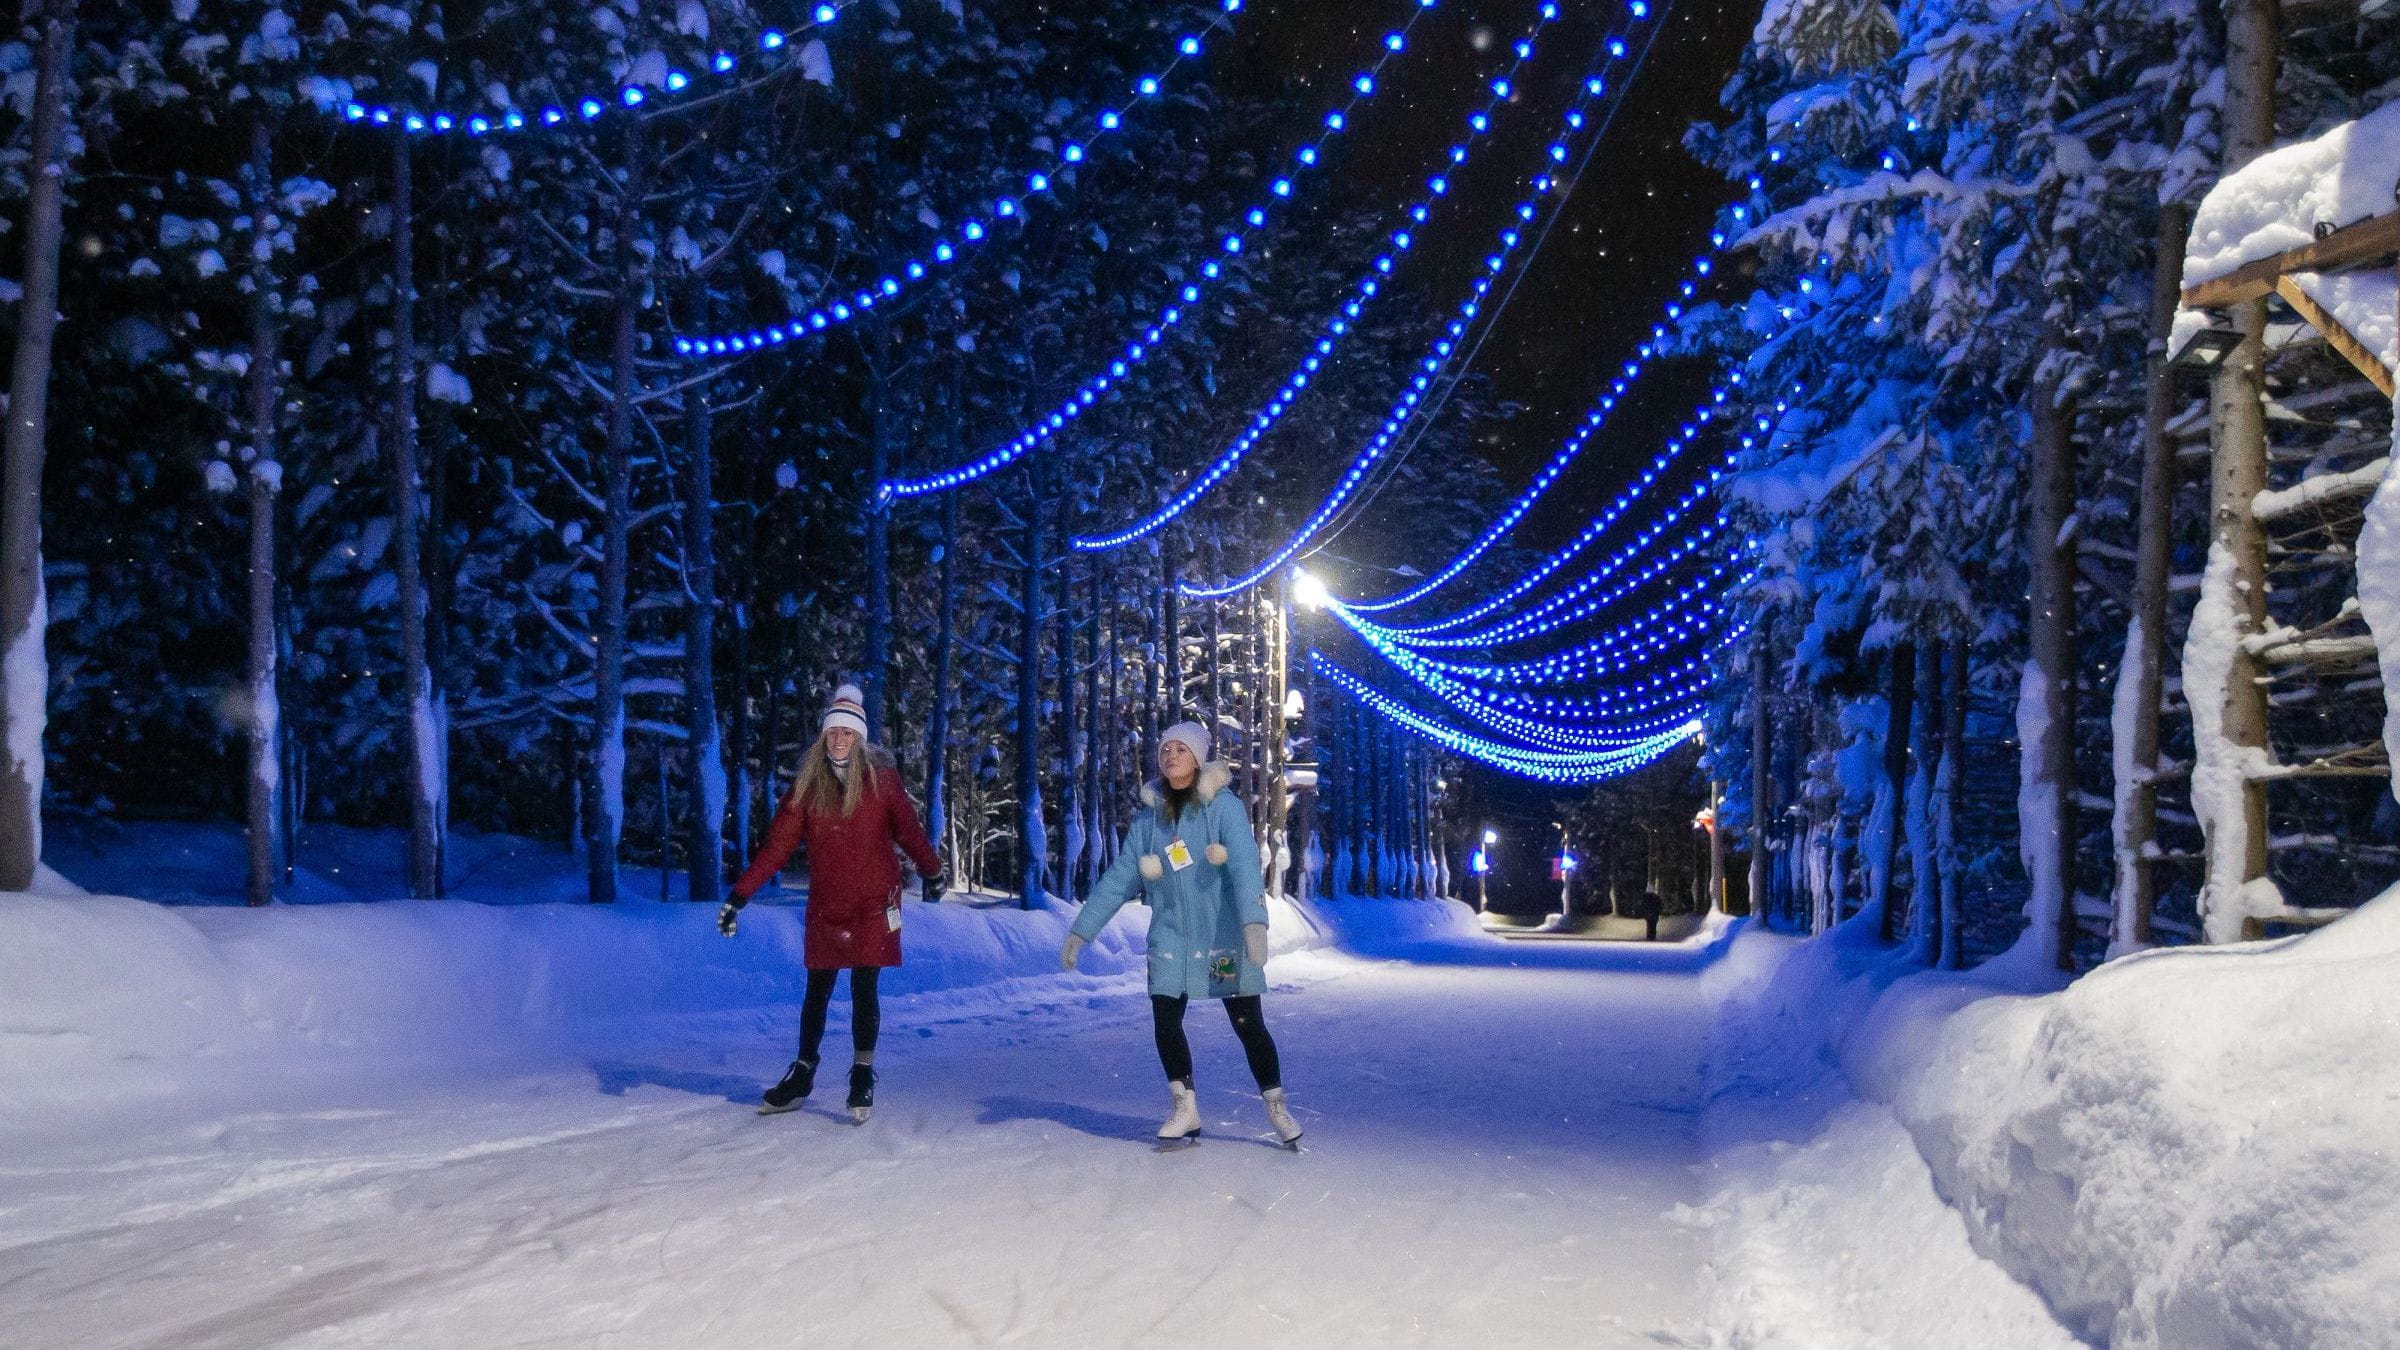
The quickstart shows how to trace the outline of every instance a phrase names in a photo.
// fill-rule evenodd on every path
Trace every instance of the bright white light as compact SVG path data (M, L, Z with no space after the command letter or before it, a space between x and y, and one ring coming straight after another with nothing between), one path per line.
M1294 596L1298 603L1312 611L1322 610L1332 601L1329 589L1321 579L1305 569L1294 569Z
M1496 844L1498 840L1496 830L1487 828L1484 833L1483 837L1483 841L1487 846Z

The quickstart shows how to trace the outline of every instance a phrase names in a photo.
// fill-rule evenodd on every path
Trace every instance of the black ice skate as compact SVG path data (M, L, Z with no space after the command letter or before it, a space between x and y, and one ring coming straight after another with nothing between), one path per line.
M853 1065L850 1074L847 1106L855 1122L863 1124L869 1117L873 1107L875 1075L871 1065Z
M801 1100L808 1096L812 1089L818 1062L814 1059L795 1059L782 1080L763 1094L758 1113L762 1115L778 1114L796 1110Z

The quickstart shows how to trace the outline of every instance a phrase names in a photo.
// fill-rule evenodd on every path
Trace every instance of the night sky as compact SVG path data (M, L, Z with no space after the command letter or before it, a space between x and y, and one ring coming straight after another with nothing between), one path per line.
M1717 94L1732 73L1759 9L1755 3L1659 0L1651 20L1663 28L1549 239L1475 363L1500 396L1523 407L1488 454L1512 492L1523 486L1597 397L1616 366L1633 355L1706 242L1727 185L1682 149L1689 124L1719 116ZM1451 142L1538 8L1534 0L1455 0L1426 15L1337 172L1344 197L1394 205L1412 199L1430 162ZM1414 259L1418 277L1436 295L1452 294L1486 249L1522 178L1624 11L1618 0L1583 1L1547 28L1515 106L1458 190L1482 197L1480 206L1434 230ZM1243 66L1322 94L1309 104L1329 103L1379 37L1405 19L1405 5L1386 0L1249 0L1243 60L1221 66L1223 80ZM1656 369L1518 532L1519 541L1548 548L1570 536L1649 459L1707 386L1705 369ZM1559 789L1476 769L1470 789L1477 814L1502 832L1493 892L1496 905L1539 911L1557 895L1547 875Z

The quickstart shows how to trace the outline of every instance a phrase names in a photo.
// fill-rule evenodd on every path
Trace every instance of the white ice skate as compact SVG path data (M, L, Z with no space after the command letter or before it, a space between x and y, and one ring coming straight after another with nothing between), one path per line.
M1279 1087L1263 1092L1263 1100L1269 1121L1279 1141L1284 1148L1298 1153L1303 1130L1290 1113L1283 1089Z
M1162 1150L1185 1147L1196 1144L1201 1131L1201 1121L1193 1088L1180 1081L1170 1081L1174 1104L1171 1113L1157 1131L1158 1147Z

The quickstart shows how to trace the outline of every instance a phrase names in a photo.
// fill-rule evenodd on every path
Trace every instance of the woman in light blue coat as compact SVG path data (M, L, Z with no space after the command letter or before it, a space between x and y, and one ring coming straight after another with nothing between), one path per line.
M1285 1101L1276 1046L1263 1021L1268 921L1259 856L1246 808L1227 788L1229 770L1207 760L1211 737L1201 725L1187 722L1168 728L1158 746L1160 777L1142 790L1144 809L1131 824L1123 850L1090 894L1065 941L1061 966L1072 970L1080 952L1137 892L1151 908L1148 942L1148 979L1157 1049L1173 1095L1172 1111L1157 1133L1163 1143L1194 1140L1202 1128L1193 1088L1191 1051L1183 1029L1184 1012L1193 997L1223 1000L1263 1099L1270 1123L1285 1146L1294 1148L1302 1134Z

